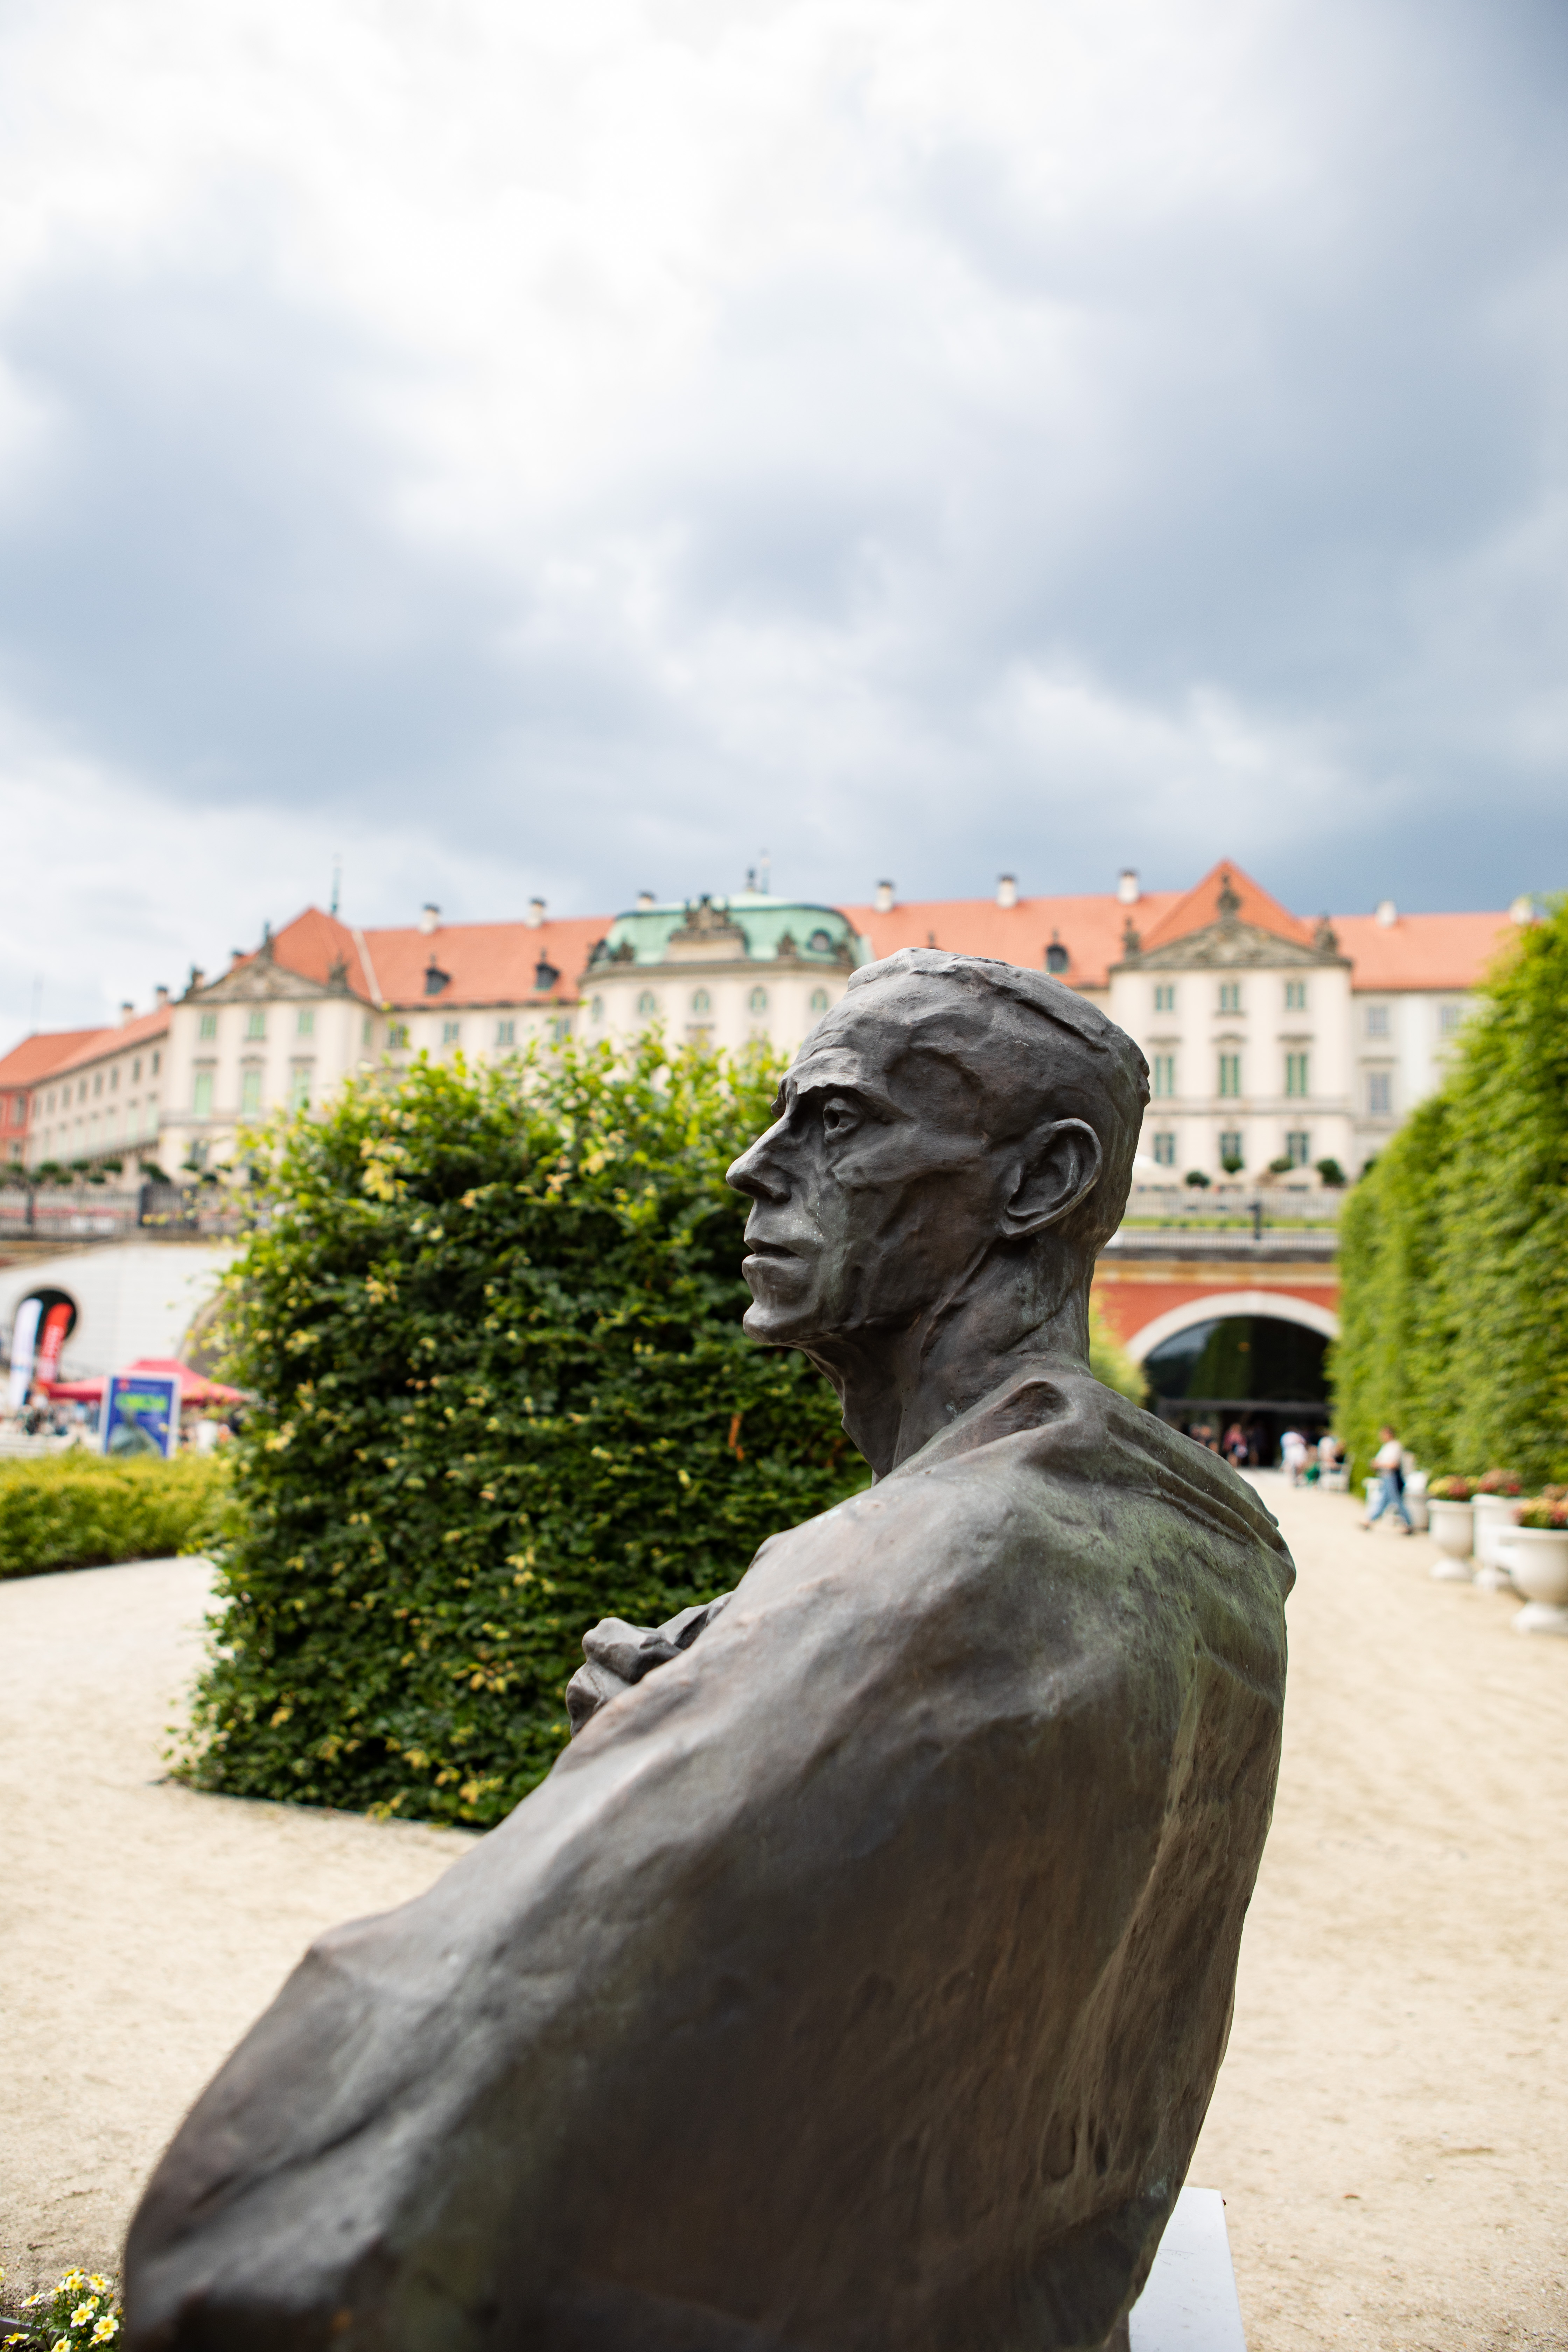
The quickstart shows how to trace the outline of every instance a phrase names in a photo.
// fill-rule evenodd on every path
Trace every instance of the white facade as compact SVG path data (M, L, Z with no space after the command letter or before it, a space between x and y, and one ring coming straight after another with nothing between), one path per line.
M673 1045L699 1044L734 1052L760 1043L792 1054L847 986L850 972L867 957L864 946L839 910L745 892L727 899L644 906L616 919L584 976L577 1033L586 1040L625 1041L656 1025Z
M235 1256L237 1245L230 1242L180 1240L100 1243L0 1269L0 1324L8 1361L10 1333L18 1304L28 1297L47 1292L64 1293L77 1308L76 1319L61 1354L59 1378L74 1380L119 1370L139 1357L180 1357L184 1352L194 1323L213 1297L222 1274Z
M166 1096L167 1010L162 1006L153 1014L126 1018L120 1031L107 1033L94 1045L36 1085L26 1154L30 1166L52 1160L65 1167L76 1161L118 1158L129 1169L158 1161L163 1107Z

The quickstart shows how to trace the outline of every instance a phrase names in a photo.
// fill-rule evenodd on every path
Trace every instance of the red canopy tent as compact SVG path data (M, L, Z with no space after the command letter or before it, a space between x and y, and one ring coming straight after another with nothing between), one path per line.
M243 1402L243 1391L211 1379L174 1359L139 1359L122 1370L164 1378L178 1377L181 1406L205 1405L223 1407ZM51 1400L100 1402L106 1387L106 1375L97 1375L78 1381L46 1383Z

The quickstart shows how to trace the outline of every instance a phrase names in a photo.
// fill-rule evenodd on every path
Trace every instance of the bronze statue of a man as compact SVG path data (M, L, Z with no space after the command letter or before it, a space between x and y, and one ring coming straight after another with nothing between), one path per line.
M1147 1088L1143 1060L1123 1033L1056 981L1001 964L915 950L860 971L785 1077L776 1122L731 1171L750 1197L747 1328L764 1344L802 1348L840 1391L847 1426L878 1474L870 1491L764 1544L729 1601L658 1631L602 1627L574 1699L580 1733L546 1781L421 1899L321 1938L192 2112L148 2188L127 2248L129 2345L247 2352L1082 2352L1105 2341L1139 2291L1184 2174L1225 2048L1241 1925L1264 1844L1279 1759L1290 1564L1268 1513L1226 1466L1097 1382L1087 1369L1087 1297L1096 1253L1121 1219Z

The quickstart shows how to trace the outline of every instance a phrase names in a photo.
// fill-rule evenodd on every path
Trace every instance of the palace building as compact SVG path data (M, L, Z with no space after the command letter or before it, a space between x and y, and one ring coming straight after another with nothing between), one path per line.
M322 1102L353 1072L458 1054L486 1063L569 1037L621 1043L656 1024L670 1041L739 1049L756 1040L793 1053L862 965L909 946L931 946L1046 970L1103 1007L1143 1048L1152 1078L1142 1171L1146 1181L1179 1182L1187 1172L1313 1185L1324 1162L1352 1177L1439 1079L1478 980L1531 912L1408 915L1386 900L1371 914L1302 916L1288 910L1229 861L1185 892L1145 892L1130 870L1106 893L1029 897L1005 876L990 899L903 902L887 881L868 903L833 906L745 891L660 902L647 895L617 916L551 919L538 899L521 920L447 925L431 905L408 927L360 928L310 908L214 978L194 968L184 993L105 1030L30 1038L0 1061L1 1153L28 1164L157 1164L172 1174L225 1165L244 1126Z

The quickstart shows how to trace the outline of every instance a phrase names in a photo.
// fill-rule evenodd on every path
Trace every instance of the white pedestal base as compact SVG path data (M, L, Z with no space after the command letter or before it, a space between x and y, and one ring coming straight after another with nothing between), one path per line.
M1513 1630L1520 1633L1539 1633L1568 1635L1568 1607L1556 1607L1542 1602L1528 1602L1516 1615L1513 1621Z
M1428 1572L1434 1580L1472 1581L1472 1571L1468 1561L1444 1556L1435 1562ZM1473 1580L1479 1583L1488 1572L1484 1570L1477 1574Z
M1489 1561L1478 1569L1473 1580L1478 1588L1489 1591L1500 1591L1512 1589L1512 1580L1506 1568Z
M1143 2292L1124 2326L1112 2337L1106 2352L1246 2352L1246 2342L1236 2289L1222 2197L1218 2191L1188 2187L1181 2191Z

